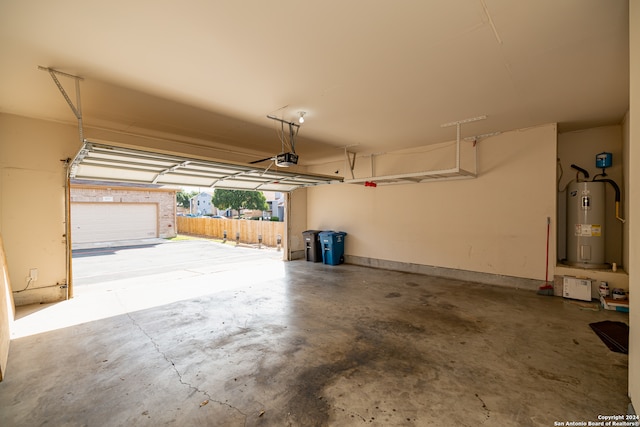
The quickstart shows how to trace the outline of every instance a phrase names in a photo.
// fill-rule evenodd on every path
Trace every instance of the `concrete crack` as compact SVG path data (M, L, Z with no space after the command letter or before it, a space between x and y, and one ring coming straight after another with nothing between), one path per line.
M482 406L482 408L486 411L486 415L487 419L490 418L490 411L487 406L486 404L480 396L476 393L475 392L475 397L481 402Z
M211 396L206 390L202 390L188 382L184 380L183 376L176 366L173 360L162 351L160 347L156 342L141 326L131 315L130 313L126 313L132 324L138 328L149 340L160 355L169 363L176 374L180 383L196 393L200 393L206 397L206 400L200 404L201 407L206 405L207 403L212 402L225 406L239 413L244 419L244 425L246 425L247 419L247 415L238 408L226 402L223 402L212 398Z

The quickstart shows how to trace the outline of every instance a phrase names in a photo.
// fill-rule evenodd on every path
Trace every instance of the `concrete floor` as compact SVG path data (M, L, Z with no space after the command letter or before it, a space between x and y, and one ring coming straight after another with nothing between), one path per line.
M191 264L177 270L110 278L104 282L86 278L87 285L77 286L75 299L51 306L22 308L16 326L18 336L12 341L6 380L0 384L0 425L5 426L261 426L341 426L362 425L399 426L553 426L555 421L597 421L598 416L627 413L627 355L611 352L589 328L589 323L607 319L629 322L626 314L593 310L593 306L526 291L348 265L330 266L302 261L283 262L271 255L242 261L235 257L243 248L225 248L234 268L224 268L225 257L217 255L198 266ZM74 271L97 259L89 257L74 261ZM174 251L179 246L160 245L146 250Z

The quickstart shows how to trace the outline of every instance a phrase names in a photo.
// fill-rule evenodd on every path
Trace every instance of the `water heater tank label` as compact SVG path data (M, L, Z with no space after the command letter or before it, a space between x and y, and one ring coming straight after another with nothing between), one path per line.
M595 224L575 224L575 236L586 237L601 237L602 229L601 225Z

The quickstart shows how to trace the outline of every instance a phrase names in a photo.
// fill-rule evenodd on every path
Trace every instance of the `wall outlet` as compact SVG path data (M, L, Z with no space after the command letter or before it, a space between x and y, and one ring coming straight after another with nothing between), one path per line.
M36 268L31 268L29 272L29 279L32 281L36 281L38 277L38 269Z

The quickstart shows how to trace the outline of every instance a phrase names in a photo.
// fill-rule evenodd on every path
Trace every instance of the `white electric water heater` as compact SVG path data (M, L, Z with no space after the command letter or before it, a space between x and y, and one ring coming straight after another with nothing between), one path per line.
M568 186L567 193L567 264L584 268L607 268L605 261L605 182L592 181L590 182L573 182Z

